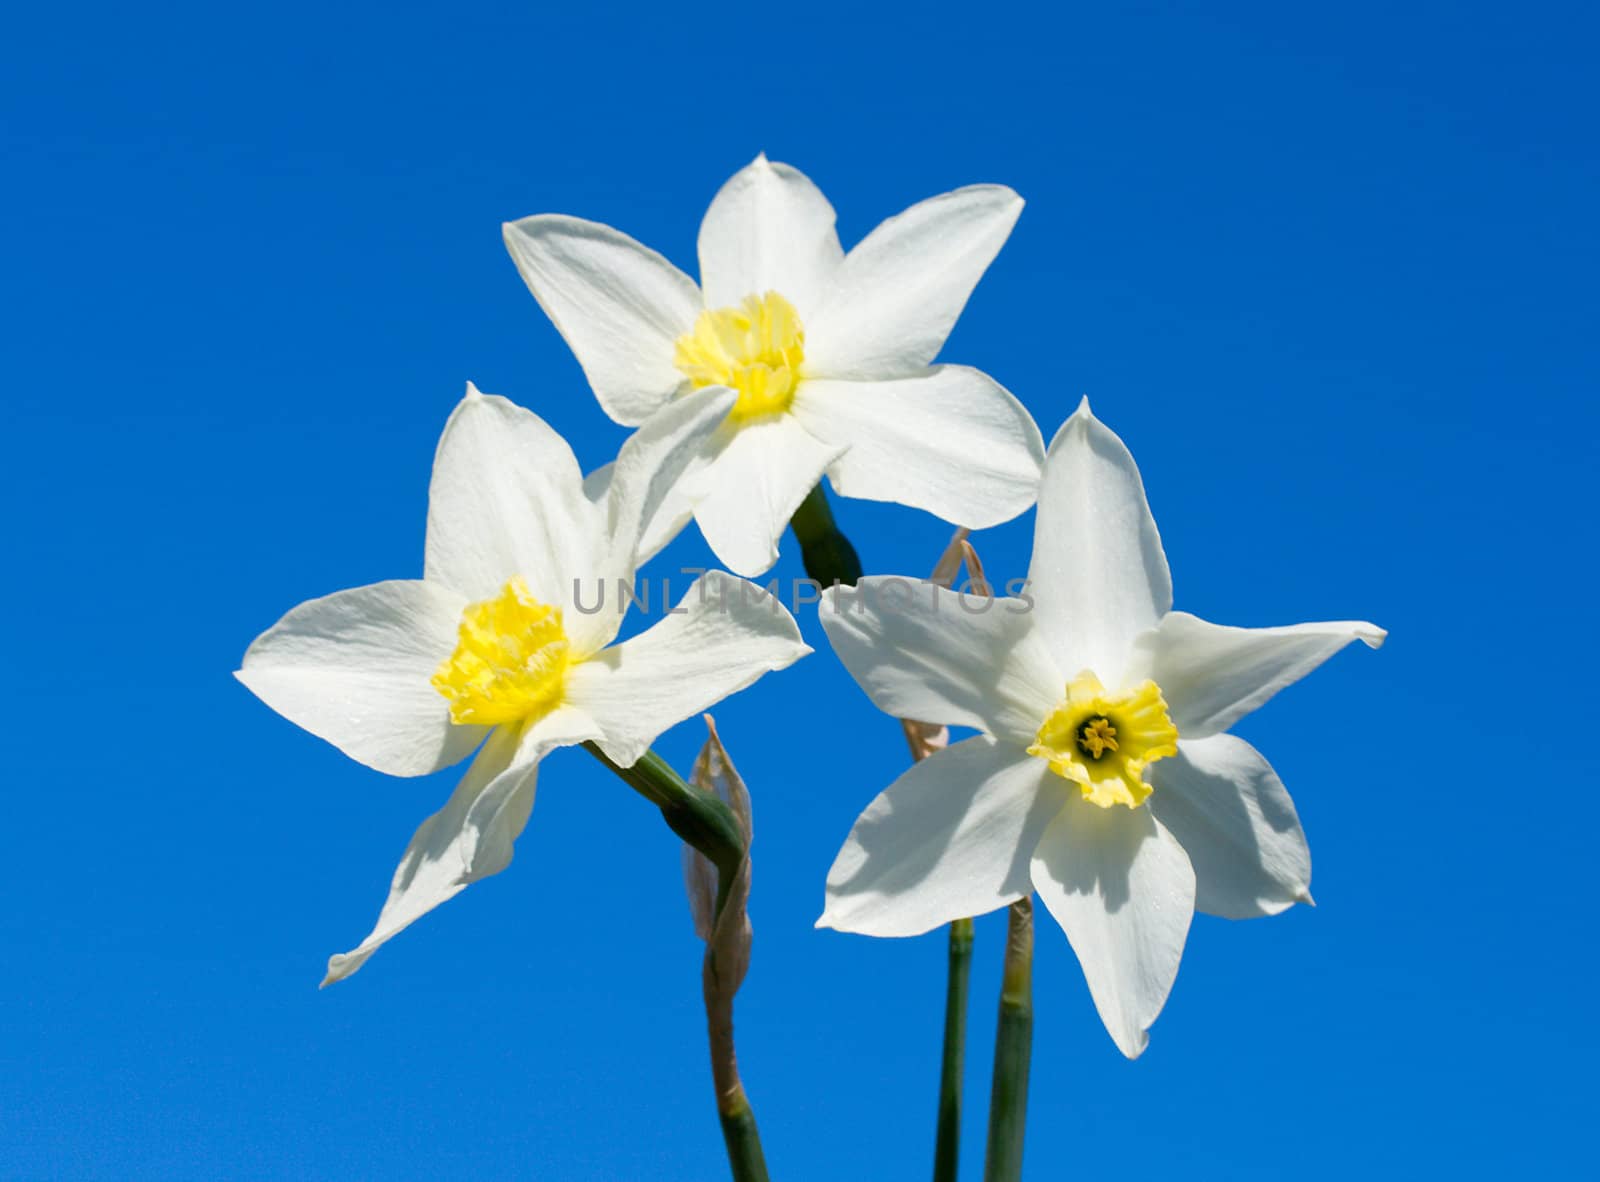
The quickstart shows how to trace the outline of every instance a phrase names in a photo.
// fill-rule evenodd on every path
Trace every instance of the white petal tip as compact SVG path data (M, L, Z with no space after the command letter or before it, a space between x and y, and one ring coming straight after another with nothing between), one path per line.
M998 194L1003 194L1006 199L1006 204L1019 211L1025 206L1025 201L1020 194L1008 185L994 183L993 188Z
M1295 901L1314 908L1316 904L1308 887L1303 887L1295 894Z
M742 578L753 580L764 574L777 563L779 555L775 547L766 558L755 563L736 562L718 554L730 572Z
M1082 418L1091 420L1095 418L1090 405L1090 400L1087 395L1083 395L1078 406L1071 418Z
M469 400L477 399L481 399L483 395L480 389L476 387L475 383L469 380L466 384L464 397Z
M865 921L855 921L826 912L814 924L814 929L828 929L841 933L877 939L909 939L924 935L949 921L942 921L931 926L908 927L891 923L885 924L870 917Z
M620 742L615 740L601 739L593 740L609 762L624 770L630 769L636 765L653 743L658 734L643 744Z
M834 905L841 900L830 900L825 903L824 910L814 924L814 929L821 930L831 930L842 933L865 934L850 926Z
M325 988L331 984L347 979L360 969L370 957L372 949L366 952L357 952L337 954L330 957L325 977L319 985L319 989Z
M1387 637L1387 630L1370 625L1366 625L1358 634L1359 638L1370 648L1375 650L1381 648Z
M529 235L534 228L554 220L560 220L561 215L537 214L509 220L502 222L502 236L508 243L513 235Z
M1149 1041L1148 1028L1138 1029L1132 1032L1124 1032L1124 1036L1119 1036L1108 1027L1107 1032L1112 1035L1112 1039L1118 1050L1126 1059L1133 1060L1138 1058L1148 1049Z
M751 558L759 544L748 546L738 543L736 553L724 553L700 520L701 507L697 504L692 508L691 512L704 537L714 554L725 570L741 578L752 580L767 572L779 559L778 539L769 539L765 558Z
M851 926L829 903L814 924L814 930L828 930L848 934L866 934Z

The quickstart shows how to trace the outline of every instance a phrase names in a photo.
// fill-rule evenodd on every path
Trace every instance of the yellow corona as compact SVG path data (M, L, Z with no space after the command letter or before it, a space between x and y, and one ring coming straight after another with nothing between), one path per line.
M440 666L430 682L448 701L451 719L458 724L495 725L528 721L546 715L561 702L570 654L560 609L536 600L520 576L509 581L496 597L469 605L462 614L456 650Z
M1132 808L1140 807L1153 790L1143 777L1148 765L1158 759L1176 755L1178 735L1159 687L1149 679L1129 690L1109 694L1094 673L1085 670L1067 685L1066 699L1045 718L1028 753L1045 759L1053 771L1080 786L1084 800L1104 808L1119 804Z
M739 393L729 418L742 422L782 413L792 404L804 357L804 332L798 314L789 301L774 291L746 297L739 305L701 312L692 330L676 340L674 363L696 389L712 386L728 386Z

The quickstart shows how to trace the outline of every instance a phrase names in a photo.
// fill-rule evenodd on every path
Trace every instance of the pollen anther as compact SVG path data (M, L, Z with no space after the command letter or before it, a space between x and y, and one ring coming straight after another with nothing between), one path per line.
M1078 747L1093 759L1098 760L1109 751L1117 751L1116 729L1105 716L1099 716L1089 720L1080 727L1078 738Z
M1078 785L1086 801L1104 808L1119 804L1132 808L1140 806L1153 790L1143 777L1150 762L1176 754L1178 735L1157 684L1147 680L1128 690L1108 692L1093 672L1083 671L1067 685L1065 700L1044 719L1028 752L1046 760L1052 771Z

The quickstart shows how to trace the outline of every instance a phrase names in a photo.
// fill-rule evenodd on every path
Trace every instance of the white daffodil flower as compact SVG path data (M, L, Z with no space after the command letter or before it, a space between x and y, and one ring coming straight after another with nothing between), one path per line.
M1173 610L1168 566L1135 463L1121 440L1092 415L1086 399L1050 445L1039 501L1027 599L995 599L988 611L948 590L874 578L827 593L821 621L837 653L877 706L890 714L983 731L913 766L864 810L828 874L823 926L881 936L912 935L1009 904L1035 891L1068 936L1109 1034L1126 1056L1138 1056L1172 986L1194 909L1235 919L1272 914L1309 899L1310 857L1293 803L1267 761L1245 741L1225 733L1233 723L1357 638L1376 649L1386 634L1370 623L1349 621L1254 629L1219 626Z
M978 281L1007 238L1024 203L1006 186L976 184L931 198L882 223L846 256L836 234L834 209L799 170L760 157L722 186L704 217L699 236L700 286L665 258L609 226L562 215L540 215L505 224L505 242L528 287L574 352L603 408L616 422L635 427L686 391L718 385L736 389L739 399L678 490L647 528L642 554L654 554L693 517L720 561L741 575L757 575L775 563L782 529L825 471L842 496L903 503L975 529L1009 520L1034 502L1044 448L1037 428L1021 404L989 376L967 367L931 364Z
M291 611L251 645L236 676L268 706L365 765L396 776L425 775L478 753L443 809L421 824L404 854L373 932L352 952L331 957L324 985L351 975L389 938L472 883L504 869L532 808L538 761L553 748L593 741L616 765L632 766L661 732L809 652L789 614L770 597L720 571L704 574L672 612L645 632L614 646L629 597L616 595L618 580L631 585L641 526L734 400L727 390L695 395L654 418L620 454L608 496L595 503L585 496L578 462L562 437L531 412L470 387L440 437L430 489L423 579L385 581L309 601ZM600 585L612 599L597 611Z

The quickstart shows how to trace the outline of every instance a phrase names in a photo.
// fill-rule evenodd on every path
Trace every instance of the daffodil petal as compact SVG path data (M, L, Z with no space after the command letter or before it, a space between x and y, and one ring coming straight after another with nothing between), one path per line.
M648 522L638 544L637 561L641 566L672 542L694 519L693 502L683 486L696 475L701 464L697 463L686 470L682 480L670 490Z
M614 542L620 547L637 531L638 537L628 570L637 569L671 542L693 518L693 501L689 491L716 451L713 438L737 396L731 389L714 387L687 393L655 414L624 444L618 460L592 471L584 480L585 497L605 511ZM607 569L615 570L624 563L625 550L614 549ZM612 489L620 465L624 480Z
M775 596L718 570L698 578L672 611L646 631L573 667L567 675L565 701L594 719L601 731L597 744L614 763L630 767L665 730L755 682L766 673L784 668L812 650L802 642L796 622Z
M741 576L754 577L769 569L778 558L778 543L792 515L843 449L815 438L789 414L745 424L725 437L694 479L694 517L711 549L725 566Z
M847 255L815 316L807 317L807 372L826 378L875 378L911 376L934 360L976 285L1008 237L1024 203L1014 191L1001 185L974 185L930 198L883 222Z
M425 557L426 578L456 589L470 601L491 597L513 576L521 575L539 601L565 607L573 601L572 579L593 574L603 539L603 519L584 495L581 470L567 442L539 417L499 396L482 395L471 386L450 417L438 445L430 490Z
M1066 933L1086 977L1094 1003L1109 1033L1125 1056L1135 1058L1147 1047L1147 1030L1162 1010L1176 975L1194 910L1195 874L1182 847L1147 808L1100 808L1080 800L1061 810L1040 839L1032 861L1032 884L1045 906Z
M335 593L295 607L250 646L236 675L259 699L288 720L336 746L351 758L385 773L402 776L423 775L462 760L484 739L485 727L452 725L445 699L430 685L430 678L455 645L457 623L465 601L452 591L426 582L396 580Z
M1311 855L1293 802L1270 764L1248 742L1228 734L1179 742L1179 756L1154 763L1149 771L1154 790L1148 802L1155 815L1182 845L1192 864L1196 880L1196 910L1228 918L1242 919L1276 914L1299 902L1310 902Z
M533 805L538 762L551 748L597 737L593 722L576 710L559 710L538 721L536 736L508 726L495 729L443 808L423 823L414 834L394 875L390 891L374 929L356 949L330 957L324 986L351 976L389 939L472 883L502 871L511 861L514 842L525 826Z
M1165 615L1157 628L1139 638L1136 655L1137 668L1160 684L1173 720L1183 738L1199 738L1225 731L1243 716L1256 709L1282 689L1304 677L1351 642L1359 640L1376 650L1388 633L1366 621L1337 621L1264 628L1241 628L1213 624L1181 611Z
M659 410L625 441L616 461L584 480L584 496L597 508L606 543L596 549L601 557L578 577L565 623L575 654L586 657L610 643L618 633L629 601L618 589L632 584L636 568L671 540L691 512L686 491L687 478L705 465L704 454L736 396L727 388L708 388L687 394Z
M987 913L1030 893L1030 862L1036 842L1067 802L1066 793L1042 762L1026 756L1016 746L980 736L961 741L913 765L867 807L857 820L827 876L825 911L816 926L877 936L912 936L958 918Z
M605 494L599 501L605 508L608 534L615 544L607 564L608 570L624 577L631 575L641 550L652 554L666 543L658 538L662 522L674 519L683 511L685 480L705 466L707 449L737 398L733 389L711 387L686 394L657 412L626 440L606 479Z
M456 895L472 881L498 872L510 863L514 838L521 833L533 804L537 762L511 767L517 738L513 727L496 728L454 791L444 809L428 818L413 836L392 881L390 892L372 932L353 950L330 957L323 986L342 980L357 971L381 945L432 909Z
M1135 462L1123 442L1091 413L1087 398L1057 433L1047 455L1039 497L1028 589L1036 604L1036 616L1058 661L1065 669L1093 669L1108 685L1120 682L1136 637L1154 626L1172 604L1172 584L1167 562Z
M769 162L763 154L731 178L719 191L707 211L699 232L698 251L706 308L733 306L749 296L775 290L789 300L804 318L812 310L844 258L835 227L835 212L823 194L805 175L787 164Z
M849 447L827 470L832 484L842 496L899 503L931 513L950 523L980 530L1006 521L1028 508L1037 497L1044 452L1039 430L1018 400L987 375L965 366L940 366L915 377L880 381L812 380L801 382L792 413L814 436Z
M852 588L829 589L819 606L819 618L837 656L879 709L891 715L945 725L975 727L1026 745L1034 740L1040 723L1057 704L1067 681L1039 639L1024 601L1006 598L987 599L919 581L889 576L868 576Z
M539 215L504 224L503 239L526 285L574 353L603 409L617 422L635 426L666 402L685 382L673 363L674 341L691 328L702 306L696 283L659 254L609 226L562 215Z
M693 503L685 488L703 462L692 461L679 480L672 486L647 524L639 540L635 557L635 567L641 567L675 539L680 532L693 520ZM585 493L593 503L599 504L606 499L614 464L607 464L585 476Z

